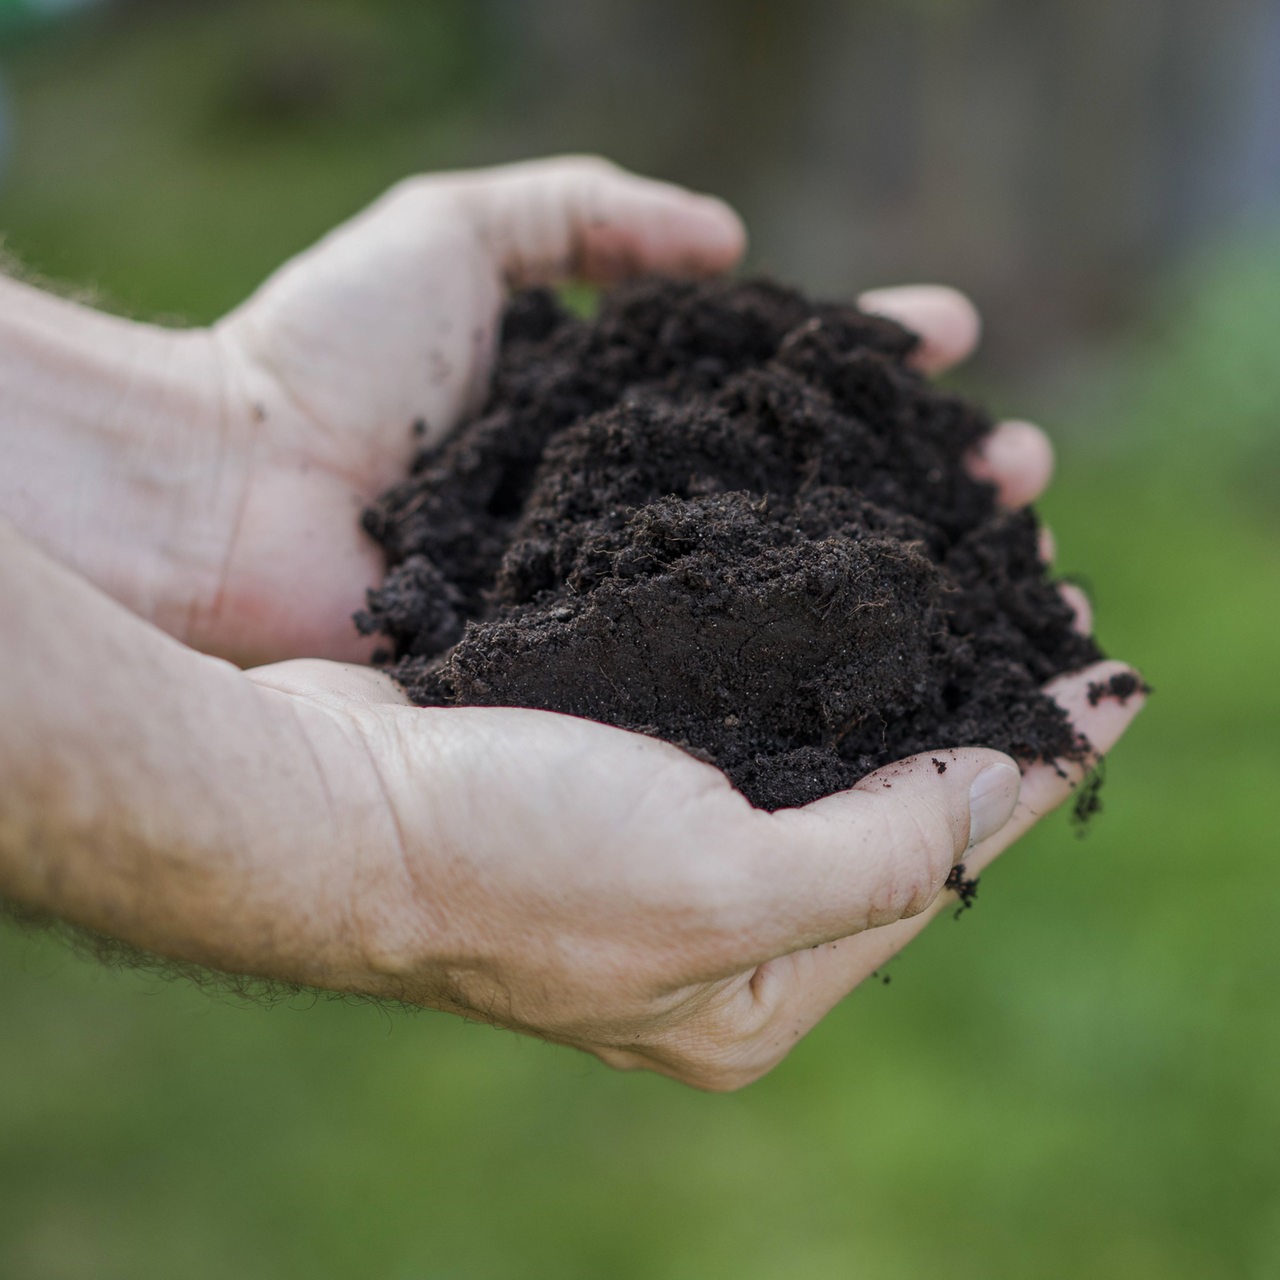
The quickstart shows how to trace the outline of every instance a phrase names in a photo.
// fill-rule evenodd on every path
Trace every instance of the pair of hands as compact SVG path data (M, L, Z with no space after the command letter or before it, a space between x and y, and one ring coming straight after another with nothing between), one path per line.
M280 794L278 820L253 849L247 882L292 886L272 895L281 935L310 939L287 960L229 936L225 956L166 932L160 950L228 968L382 995L467 1014L584 1049L617 1067L647 1067L706 1088L738 1087L769 1070L837 1001L924 927L957 860L974 875L1070 792L1079 772L1038 765L1021 777L1007 757L977 747L951 750L943 776L924 757L892 764L849 792L774 815L752 809L718 771L661 742L569 717L518 709L413 709L389 679L354 663L368 652L348 620L382 565L357 525L361 506L405 471L419 420L436 439L483 397L505 287L574 276L607 283L638 271L704 275L731 268L745 245L739 220L720 202L634 177L597 160L569 159L410 180L277 273L246 304L209 330L167 337L193 372L182 402L212 405L217 466L183 478L184 527L161 540L136 598L127 564L98 572L54 517L39 539L195 648L242 662L320 655L233 674L321 783L330 848L314 859L326 882L298 866L305 855L287 831L302 794ZM979 326L970 305L948 289L916 288L866 294L860 301L921 333L920 366L937 373L972 350ZM1032 500L1048 481L1052 455L1042 433L1025 423L1005 423L971 464L1012 507ZM1140 704L1088 703L1087 686L1119 666L1109 664L1056 681L1051 690L1100 752L1112 746ZM111 482L144 513L155 488L130 473L145 464L125 447ZM151 436L152 448L192 455L179 426ZM217 572L193 576L191 546ZM297 826L313 829L315 814L298 812ZM162 935L140 927L143 946Z

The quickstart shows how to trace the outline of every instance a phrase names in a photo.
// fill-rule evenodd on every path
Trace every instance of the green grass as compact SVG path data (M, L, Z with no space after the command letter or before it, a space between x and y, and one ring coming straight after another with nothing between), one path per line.
M29 1280L311 1276L474 1280L518 1276L663 1280L896 1277L1197 1280L1280 1275L1280 948L1275 943L1279 686L1275 676L1280 523L1276 513L1280 244L1255 243L1215 257L1168 291L1162 323L1125 346L1076 411L1090 426L1067 436L1058 483L1046 506L1068 568L1088 575L1106 647L1141 666L1159 692L1111 763L1103 816L1083 840L1061 819L1044 824L986 878L976 912L938 924L892 967L893 984L859 990L767 1080L734 1097L703 1097L656 1078L613 1075L575 1054L436 1015L409 1016L305 999L270 1009L220 1000L146 975L106 973L41 937L0 933L0 1276ZM28 143L0 208L14 245L40 271L99 284L125 308L204 318L231 304L280 258L413 164L461 158L470 126L465 85L437 104L428 127L399 99L257 131L216 109L231 45L265 23L242 4L223 28L206 11L67 50L32 50L14 72ZM354 4L325 4L326 20L376 51L384 38Z

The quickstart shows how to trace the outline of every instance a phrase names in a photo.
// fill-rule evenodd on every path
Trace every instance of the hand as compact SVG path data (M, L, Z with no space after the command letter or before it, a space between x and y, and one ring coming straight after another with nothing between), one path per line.
M638 271L698 275L729 269L741 254L745 235L737 217L719 201L624 173L601 160L567 158L491 170L410 179L276 273L248 301L211 329L169 330L97 312L0 275L0 453L0 517L141 617L206 652L244 662L308 655L359 659L372 647L356 633L351 617L382 574L381 552L360 529L360 510L406 471L415 448L447 431L484 393L505 286L578 277L605 283Z
M830 1008L909 940L951 898L942 887L957 861L974 877L1034 822L1068 798L1080 766L1037 765L1021 780L1008 758L979 748L950 751L941 776L927 756L891 764L846 793L774 815L750 808L719 772L660 742L572 718L522 709L412 709L392 682L372 671L304 661L250 672L251 680L345 727L339 738L372 764L398 836L392 856L366 869L353 912L367 968L356 989L472 1016L586 1050L615 1067L652 1069L707 1089L735 1088L770 1070ZM913 289L866 295L862 305L896 316L927 335L918 358L929 372L967 354L978 334L972 307L946 289ZM1032 426L1005 423L971 462L1010 505L1032 499L1048 477L1052 458L1045 438ZM1089 702L1088 688L1123 667L1106 663L1054 682L1049 690L1100 752L1108 750L1141 706L1141 700ZM970 791L981 775L985 798L975 805ZM333 786L345 775L335 761ZM362 805L338 800L342 812Z
M974 873L1069 790L1050 765L1028 771L1013 818L1017 774L995 752L958 750L941 777L926 760L901 762L843 795L772 815L750 809L719 773L663 743L546 712L411 709L384 676L314 661L241 674L197 659L99 601L85 605L82 584L35 559L18 574L26 592L5 622L19 633L5 760L19 810L1 892L180 960L459 1010L584 1048L616 1066L647 1066L704 1087L735 1087L768 1070L825 1011L919 927L957 857ZM188 521L228 505L235 516L196 541L224 547L216 590L192 601L179 632L220 653L343 652L350 593L376 580L354 520L362 501L401 471L412 444L405 432L422 413L437 431L473 398L489 337L415 384L398 400L391 383L413 365L398 347L374 376L379 341L421 332L414 246L426 226L448 315L497 315L501 277L535 278L573 265L602 278L642 263L660 270L728 264L741 244L736 222L719 205L577 163L419 181L396 192L286 269L211 335L227 391L216 445L218 503L184 492ZM924 334L919 362L932 371L964 353L977 335L973 309L948 290L918 289L864 297ZM1049 474L1049 446L1033 427L1005 424L971 462L1011 505L1031 499ZM1108 749L1140 704L1087 703L1090 671L1054 689L1098 748ZM142 496L202 471L184 455L143 474ZM582 182L639 216L600 219L581 203ZM488 300L475 312L444 287L487 280ZM967 788L991 764L986 802L971 812ZM684 230L670 240L672 201L684 208ZM48 670L60 679L36 694Z
M380 551L359 527L360 509L405 473L415 447L438 438L484 399L506 287L575 278L606 284L641 271L697 276L727 270L743 252L744 232L735 215L721 202L628 174L599 159L567 158L491 170L412 178L283 268L213 330L230 392L224 420L229 449L242 471L243 494L219 590L187 639L199 647L243 660L308 654L356 660L367 657L373 643L357 636L350 618L383 574Z
M1011 763L990 750L954 750L941 776L926 757L889 766L850 792L774 815L751 809L719 772L666 744L582 720L529 710L411 708L387 678L369 669L310 660L245 673L174 644L0 524L0 577L10 607L0 617L5 662L0 770L9 781L0 810L0 895L165 956L218 969L448 1008L586 1049L617 1067L649 1067L705 1088L735 1088L768 1070L825 1011L911 936L943 899L940 890L957 859L973 874L1070 792L1070 781L1048 764L1029 770L1021 786ZM1088 685L1116 668L1110 664L1060 680L1052 689L1099 751L1108 750L1141 703L1089 702ZM988 460L1005 492L1023 470L1001 470L1000 451ZM983 798L971 803L969 789L984 774Z
M359 956L329 962L352 989L462 1014L588 1051L614 1067L651 1069L710 1090L741 1087L768 1071L845 995L914 935L949 896L940 892L955 862L974 874L1069 794L1080 768L1033 767L1022 782L1008 758L982 748L948 752L945 775L924 756L890 765L846 792L798 809L769 813L751 808L719 771L662 742L574 718L519 709L409 707L390 679L368 669L305 660L252 671L248 677L290 704L324 776L340 841L361 855L347 913ZM1100 750L1107 751L1136 712L1140 701L1088 703L1087 685L1122 667L1104 664L1055 683L1053 693ZM354 816L379 811L398 835L392 846L365 841ZM376 787L351 763L372 764ZM971 804L970 789L980 776L983 798Z
M599 159L560 159L491 170L411 179L276 273L252 298L210 330L166 330L103 315L0 277L0 383L7 409L0 440L12 465L0 472L0 515L139 615L204 651L245 663L308 655L362 661L374 645L356 634L350 618L382 575L381 553L359 528L360 509L403 474L420 439L437 438L478 402L487 376L504 287L576 276L605 283L639 271L697 275L726 270L740 257L745 235L735 215L718 201L623 173ZM933 372L963 355L977 336L973 307L951 291L927 287L871 293L863 300L921 332L920 364ZM1043 435L1017 426L1001 428L988 445L1010 503L1025 501L1046 479L1051 459Z

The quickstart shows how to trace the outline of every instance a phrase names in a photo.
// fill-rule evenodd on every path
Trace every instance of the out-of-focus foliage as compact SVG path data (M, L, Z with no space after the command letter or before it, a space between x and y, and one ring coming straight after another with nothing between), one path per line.
M468 124L494 73L476 18L465 3L418 4L411 0L333 0L212 3L190 0L183 6L140 3L98 11L21 50L9 66L12 136L8 172L0 177L0 222L11 250L53 277L97 286L112 305L202 323L235 304L272 268L407 173L465 161Z
M1066 569L1088 577L1105 646L1140 665L1159 692L1111 763L1103 815L1082 839L1061 818L1044 824L985 878L976 911L939 922L891 968L892 984L859 990L768 1079L737 1096L708 1098L655 1078L613 1075L575 1054L445 1018L301 999L270 1009L223 1001L150 976L108 974L44 939L0 932L0 1274L29 1280L266 1277L672 1280L946 1276L953 1280L1270 1278L1280 1273L1280 947L1275 943L1280 526L1275 499L1280 458L1280 236L1205 253L1148 302L1146 328L1062 372L1053 396L1003 405L1066 430L1059 480L1046 505ZM0 223L35 270L100 286L130 311L207 319L233 303L270 267L408 168L467 160L470 37L462 8L428 6L439 25L422 84L377 71L394 34L361 17L361 5L325 0L319 38L351 52L332 89L287 91L281 111L248 70L270 24L247 6L193 6L184 26L144 6L126 40L30 50L12 71L21 145L0 200ZM348 100L348 73L376 82Z

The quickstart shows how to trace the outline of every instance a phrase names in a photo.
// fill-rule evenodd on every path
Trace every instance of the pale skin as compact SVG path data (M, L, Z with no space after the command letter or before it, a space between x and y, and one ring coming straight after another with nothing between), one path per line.
M584 1049L616 1067L645 1067L707 1089L737 1088L770 1070L835 1003L902 946L947 902L942 883L958 860L974 875L1069 793L1077 771L1035 765L1022 776L1004 755L974 746L947 750L944 775L925 757L892 764L851 791L775 815L752 809L718 771L661 742L568 717L519 709L414 709L389 679L354 663L368 652L348 621L381 566L356 522L361 505L404 470L418 419L437 437L479 401L505 286L574 276L607 282L643 269L698 276L728 269L743 252L743 229L725 205L582 158L410 180L286 267L211 329L175 332L108 317L0 280L0 378L5 472L0 478L0 771L0 895L156 954L217 969L452 1010ZM978 338L974 309L948 289L879 290L861 301L921 331L920 365L932 373L965 356ZM1047 481L1053 458L1040 431L1005 423L971 464L1013 506L1031 500ZM1088 704L1087 687L1120 663L1060 679L1052 690L1099 751L1110 749L1142 702Z

